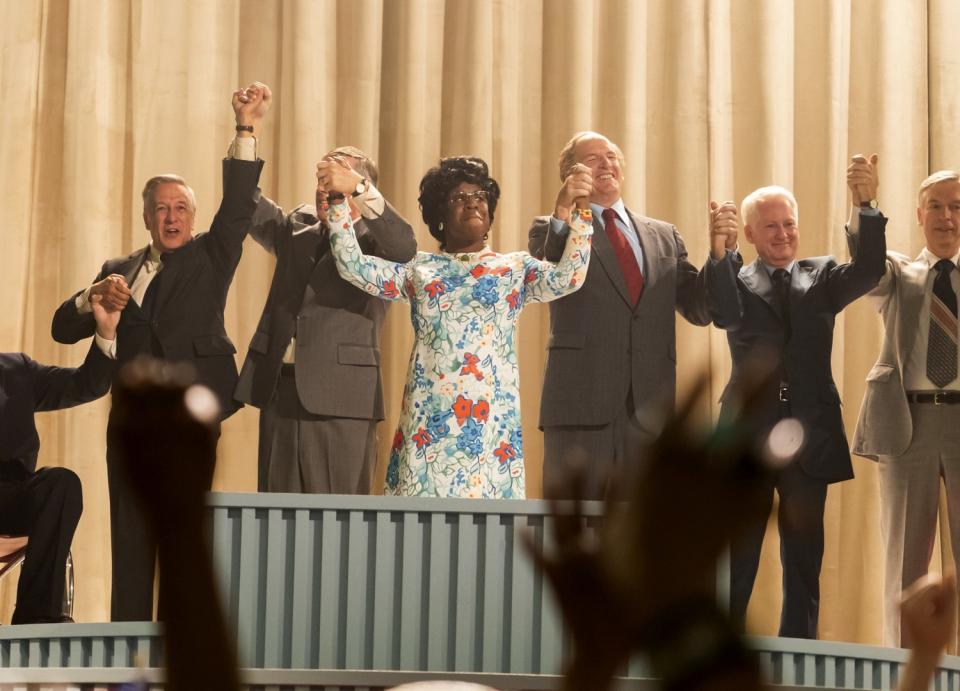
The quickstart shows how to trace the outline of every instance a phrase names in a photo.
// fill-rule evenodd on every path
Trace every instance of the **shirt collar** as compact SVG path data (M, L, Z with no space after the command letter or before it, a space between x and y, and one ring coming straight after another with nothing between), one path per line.
M783 267L775 267L768 264L761 259L760 262L768 273L768 276L772 276L775 271L779 268L784 268L788 273L792 274L793 269L796 263L796 260L791 261L787 266Z
M941 258L935 255L925 246L921 251L918 259L926 262L929 270L933 268L935 264L941 260ZM960 250L950 259L956 266L960 261Z
M147 256L144 261L144 268L149 272L153 272L157 270L161 261L161 252L151 243Z
M614 204L609 207L607 207L597 204L591 202L590 206L596 218L602 218L603 211L607 208L612 208L617 214L620 221L626 225L629 225L628 216L622 198L617 200Z

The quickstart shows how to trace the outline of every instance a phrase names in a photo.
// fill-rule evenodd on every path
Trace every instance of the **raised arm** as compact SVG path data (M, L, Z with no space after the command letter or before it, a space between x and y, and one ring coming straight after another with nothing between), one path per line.
M847 170L847 184L851 192L852 208L851 219L845 230L852 261L830 268L828 276L828 286L835 310L839 311L852 301L876 288L887 270L885 231L886 219L875 206L878 187L878 157L875 153L868 158L858 154L852 157Z
M330 230L331 251L339 273L343 279L367 293L388 300L409 300L412 296L407 293L407 263L395 262L363 253L356 236L349 208L344 200L338 203L330 204L327 211L327 219Z
M720 203L711 200L710 205L711 224L710 229L711 253L698 279L706 293L710 317L715 326L722 329L733 330L739 328L743 315L743 305L736 282L742 263L742 258L736 250L739 225L739 217L736 204L731 201Z
M232 275L241 256L243 241L250 229L250 223L256 208L257 183L262 165L259 159L251 161L229 156L223 163L223 199L210 228L210 243L211 255L215 263L223 273ZM259 82L255 82L249 86L232 94L232 105L235 115L238 140L253 138L270 106L272 97L269 87Z
M592 171L585 165L577 163L570 169L570 173L564 179L558 194L553 215L545 223L541 218L535 221L528 234L528 247L530 254L537 258L553 262L559 262L566 246L566 238L575 207L579 204L584 209L588 208L588 200L593 187Z
M574 211L568 226L564 250L557 263L537 259L531 256L525 263L523 298L524 305L531 302L546 302L562 297L579 289L585 280L589 262L593 229L592 222L592 212L588 209Z

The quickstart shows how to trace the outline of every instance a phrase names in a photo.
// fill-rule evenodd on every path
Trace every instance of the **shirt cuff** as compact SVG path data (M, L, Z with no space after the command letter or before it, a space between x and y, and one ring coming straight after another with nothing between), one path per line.
M567 227L567 223L551 215L550 218L550 231L558 235L566 235L565 227Z
M89 298L92 286L88 286L83 292L79 294L75 300L76 307L79 314L85 314L93 312L90 303Z
M104 338L95 333L94 340L97 346L105 356L113 360L117 359L116 339L110 340Z
M363 217L369 219L374 219L382 216L385 210L385 201L382 195L372 182L369 182L364 192L356 196L351 198Z
M251 161L256 160L256 150L257 142L256 137L235 137L228 148L227 157L233 159Z

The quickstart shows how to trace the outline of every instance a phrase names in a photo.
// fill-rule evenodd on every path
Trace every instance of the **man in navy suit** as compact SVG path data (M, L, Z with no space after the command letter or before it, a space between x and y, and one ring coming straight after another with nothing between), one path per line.
M797 258L799 235L797 202L792 193L781 187L763 187L749 194L740 205L746 239L757 247L758 259L744 268L739 253L734 262L712 262L707 271L737 273L738 291L734 298L711 291L711 309L715 325L726 330L733 363L731 378L722 398L721 418L729 414L736 402L727 397L758 355L769 358L776 374L763 396L768 403L753 421L762 434L783 418L796 418L803 424L805 440L795 462L775 475L766 494L772 507L773 491L779 493L779 523L784 596L779 635L815 639L819 612L819 576L823 550L823 514L828 484L854 477L836 386L831 375L831 354L835 314L876 286L885 269L885 219L875 207L875 185L863 199L871 200L860 212L859 235L847 235L853 260L842 264L832 257ZM743 624L758 565L769 509L731 547L731 614ZM733 205L714 206L713 224L729 223L737 213Z
M39 451L39 440L34 419L35 412L67 408L93 400L105 394L110 387L116 347L116 330L120 311L108 312L101 304L101 298L95 296L91 305L96 327L95 341L81 367L75 369L41 365L22 353L0 353L0 534L29 537L27 549L18 586L16 607L11 623L18 624L70 621L62 612L65 562L82 509L82 492L79 478L69 469L57 467L35 470Z

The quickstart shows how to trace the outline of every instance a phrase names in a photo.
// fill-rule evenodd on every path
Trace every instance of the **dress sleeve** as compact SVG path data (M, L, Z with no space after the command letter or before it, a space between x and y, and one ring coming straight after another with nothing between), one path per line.
M554 263L529 256L524 259L524 304L532 302L546 302L562 297L579 289L585 279L590 257L591 237L593 233L592 212L588 209L575 211L569 225L569 230L563 252L558 262Z
M327 211L331 248L338 272L343 279L367 293L383 299L409 301L411 288L408 279L408 268L410 264L390 261L376 256L363 254L355 234L349 208L345 202L331 205Z

